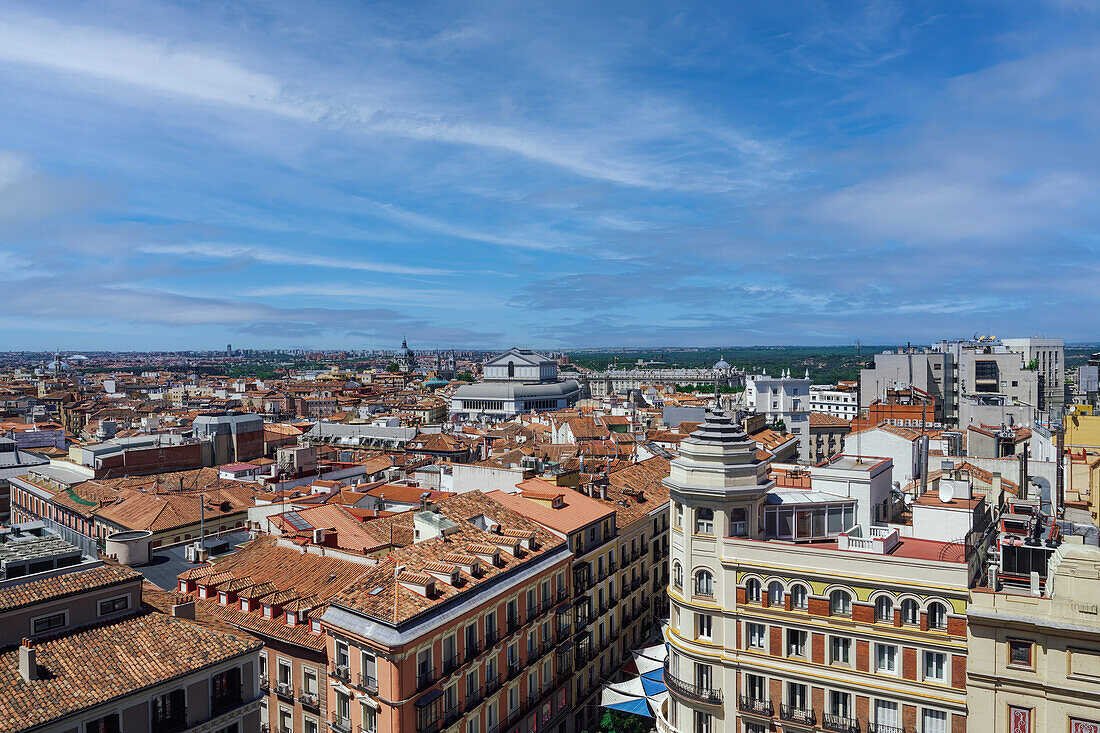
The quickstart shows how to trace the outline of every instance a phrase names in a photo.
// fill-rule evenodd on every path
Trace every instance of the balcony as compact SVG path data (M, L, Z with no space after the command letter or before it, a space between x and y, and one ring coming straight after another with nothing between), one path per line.
M378 689L378 681L375 677L364 674L360 672L357 677L357 687L368 692L377 693Z
M679 679L673 675L666 662L664 676L667 688L680 696L690 700L710 705L723 705L723 694L721 690L692 684Z
M468 661L474 658L481 652L481 647L479 643L475 641L476 642L467 642L465 650L465 659Z
M449 726L462 717L462 712L457 703L443 711L443 724L445 728Z
M295 697L293 684L289 682L277 682L274 686L274 693L281 698L290 702L293 702Z
M780 705L780 719L786 721L808 726L813 726L816 721L816 712L811 708L803 708L785 704Z
M903 727L888 725L867 721L867 733L906 733L906 729Z
M522 670L522 666L518 660L508 662L507 667L507 679L511 680L518 676Z
M860 727L858 720L838 715L828 714L824 714L822 718L821 727L825 730L837 733L859 733Z
M508 617L506 621L506 635L509 635L517 631L520 625L518 617Z
M262 692L266 694L270 688L270 684L268 675L263 674L259 676L259 687Z
M556 595L556 601L560 603L564 601L568 598L569 594L567 588L558 588Z
M316 692L307 692L303 689L299 689L298 701L304 706L317 709L319 706L319 694Z
M485 685L485 694L489 695L500 689L502 685L502 681L499 674L497 674L486 680Z
M350 681L351 675L350 667L347 665L342 665L334 664L329 671L330 676L334 677L343 681L346 683Z
M485 640L486 648L490 647L496 644L500 639L498 632L494 628L485 633Z
M472 692L467 692L465 700L465 707L467 711L480 704L483 698L481 690L479 689Z
M352 727L351 722L349 718L345 718L333 713L328 723L333 733L351 733Z
M244 702L243 697L242 690L239 686L234 689L227 689L219 694L211 696L211 716L216 717L242 706Z
M152 718L151 723L152 729L161 733L176 733L187 728L186 711L180 710L179 712L169 717L163 718Z
M458 665L458 656L456 652L443 659L441 668L443 675L447 675L456 669Z
M441 728L441 719L434 719L436 720L418 722L416 729L417 733L437 733Z
M417 691L421 691L432 685L436 678L435 675L434 669L426 669L418 672L417 677Z
M769 699L758 699L745 695L738 695L738 709L742 712L753 714L766 717L770 717L774 715L774 707L772 703Z

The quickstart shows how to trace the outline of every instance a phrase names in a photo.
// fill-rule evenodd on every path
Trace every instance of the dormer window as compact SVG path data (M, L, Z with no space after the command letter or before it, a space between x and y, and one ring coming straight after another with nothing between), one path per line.
M319 619L311 619L311 631L316 634L322 634L322 628L321 623Z
M219 591L219 603L224 606L229 604L229 594L224 591Z
M289 611L285 613L286 624L289 626L295 626L297 623L297 615L294 611Z
M240 610L244 612L249 612L251 609L251 603L249 599L243 598L240 601Z
M263 618L272 619L272 606L268 604L264 604L262 613Z

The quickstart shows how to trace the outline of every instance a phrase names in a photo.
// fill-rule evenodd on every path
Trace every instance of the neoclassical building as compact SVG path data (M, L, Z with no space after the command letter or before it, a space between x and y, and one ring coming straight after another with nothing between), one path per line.
M532 350L513 348L507 352L494 357L483 365L483 382L464 385L456 390L452 398L450 412L454 419L506 419L520 413L563 409L575 405L581 394L581 386L575 379L559 379L557 362Z
M980 527L987 510L983 499L958 498L944 506L934 497L921 497L908 524L888 523L890 459L838 457L825 466L786 475L779 487L769 476L770 458L759 452L734 418L714 412L680 446L681 455L670 466L671 556L669 656L664 676L670 695L659 711L657 723L660 733L750 733L799 731L963 733L966 729L966 601L974 571L964 547L941 536L964 524Z

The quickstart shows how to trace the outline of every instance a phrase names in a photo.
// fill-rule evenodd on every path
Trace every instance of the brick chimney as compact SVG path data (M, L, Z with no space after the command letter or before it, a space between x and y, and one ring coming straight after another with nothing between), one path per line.
M29 682L40 679L36 656L36 651L33 640L27 638L23 638L19 651L18 661L19 671L24 680Z

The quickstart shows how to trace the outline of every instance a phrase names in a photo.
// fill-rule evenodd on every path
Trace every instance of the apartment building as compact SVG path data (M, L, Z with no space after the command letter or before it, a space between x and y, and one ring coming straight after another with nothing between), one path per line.
M568 541L572 553L574 673L574 726L577 731L592 730L598 719L598 691L629 658L629 650L646 640L655 618L665 617L664 589L668 580L667 560L668 546L667 490L660 484L669 462L656 456L608 475L607 481L584 487L589 495L534 478L520 484L520 494L492 493L493 497Z
M237 629L263 642L264 647L259 656L256 675L263 698L259 706L263 729L288 733L319 733L325 730L329 712L326 680L329 661L326 638L320 620L329 599L352 584L372 563L368 558L341 552L321 555L305 541L296 542L262 534L241 550L214 565L201 565L178 575L178 593L195 604L195 615L201 621ZM295 512L284 515L294 522Z
M809 407L811 411L824 413L850 421L858 416L858 389L857 382L853 381L832 385L809 385Z
M804 377L792 377L788 369L777 377L771 377L765 373L761 375L751 375L746 378L745 405L751 410L759 414L765 415L770 423L782 422L787 432L797 436L799 441L799 458L807 460L810 443L808 414L811 408L810 380L808 371Z
M1002 544L997 571L983 587L973 588L968 609L968 702L971 733L1039 733L1043 731L1066 731L1070 733L1094 733L1100 729L1100 624L1096 604L1100 596L1100 547L1083 543L1081 535L1064 537L1043 517L1022 512L1018 505L1000 519ZM1030 580L1033 571L1038 582Z
M396 545L391 553L330 600L321 620L327 636L329 729L335 733L398 733L402 731L476 733L547 730L570 731L572 663L569 548L562 539L479 491L470 491L419 510L372 521L392 524Z
M243 635L231 635L151 610L143 605L141 574L92 559L72 565L20 575L0 582L0 718L0 731L38 731L53 733L168 733L197 729L214 733L258 733L260 726L256 672L260 643Z
M963 733L966 729L966 599L975 569L965 545L948 541L981 527L988 510L983 499L957 498L946 504L927 494L913 505L910 523L888 523L895 511L890 494L890 460L839 456L823 467L798 472L798 486L777 486L769 473L770 458L761 456L735 420L716 412L681 444L681 455L672 462L668 480L672 512L669 656L664 677L670 693L656 721L661 733L758 733L771 730L794 731Z

